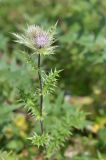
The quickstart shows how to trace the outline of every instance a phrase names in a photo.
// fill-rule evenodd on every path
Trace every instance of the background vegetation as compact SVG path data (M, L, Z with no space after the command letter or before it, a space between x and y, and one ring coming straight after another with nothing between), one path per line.
M57 53L51 57L43 57L42 64L46 70L53 68L63 69L60 75L58 86L56 89L56 94L47 99L45 102L48 109L50 121L46 122L48 128L54 119L57 123L60 116L59 124L63 122L61 117L66 116L67 118L67 112L73 124L75 121L74 128L69 126L73 134L65 141L65 145L60 147L62 148L55 153L55 159L60 160L64 159L81 160L106 160L106 83L106 11L106 0L37 0L0 0L0 150L1 148L0 158L4 155L6 160L8 155L8 160L17 159L22 160L31 159L42 160L43 158L42 153L39 153L38 149L30 144L27 138L33 130L36 122L27 114L23 108L18 102L19 96L19 87L27 92L32 87L34 87L34 82L36 79L34 72L31 72L31 68L25 62L20 47L14 43L14 39L11 33L16 32L20 33L28 24L35 24L42 25L46 28L54 24L58 21L57 32ZM80 114L79 107L84 113L88 113L86 117L86 122ZM66 110L64 112L61 108L67 100L69 106L65 106ZM57 125L53 126L47 130L54 129ZM74 112L74 122L71 118ZM3 152L4 150L8 152Z

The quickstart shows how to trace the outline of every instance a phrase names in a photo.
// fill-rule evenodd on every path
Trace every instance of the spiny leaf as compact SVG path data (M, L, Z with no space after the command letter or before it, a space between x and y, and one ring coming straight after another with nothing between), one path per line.
M36 116L37 117L38 116L39 118L40 114L39 107L37 100L37 94L36 96L33 92L31 93L24 93L23 89L22 91L21 89L20 92L21 97L20 102L22 102L24 106L27 110L29 112L33 115L31 116Z
M48 93L53 93L55 89L57 83L57 79L59 76L59 72L60 74L61 70L57 71L56 68L53 72L52 69L48 75L44 73L43 74L42 76L44 84L43 87L43 95L50 94Z
M27 139L31 140L32 144L36 145L37 147L38 145L38 149L41 145L43 147L44 146L48 144L49 144L50 138L50 136L46 133L47 134L38 135L37 133L33 133L35 134L31 137Z

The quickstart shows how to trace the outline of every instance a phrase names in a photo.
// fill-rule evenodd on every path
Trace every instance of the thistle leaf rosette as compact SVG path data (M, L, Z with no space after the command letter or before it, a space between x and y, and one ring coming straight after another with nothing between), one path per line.
M39 54L47 55L50 54L54 54L54 53L56 46L53 45L55 41L55 33L56 35L55 31L56 25L53 27L52 27L48 30L47 31L42 28L42 27L34 25L30 25L32 26L28 26L26 30L25 30L23 34L19 35L20 34L14 34L13 32L13 34L16 38L17 40L15 41L26 46L34 51L34 53Z

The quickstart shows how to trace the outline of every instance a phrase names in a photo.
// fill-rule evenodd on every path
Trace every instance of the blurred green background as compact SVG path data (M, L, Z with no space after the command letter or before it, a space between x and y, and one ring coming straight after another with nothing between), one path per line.
M21 106L16 103L19 97L18 92L18 88L22 88L28 91L31 87L34 79L29 78L34 76L34 73L30 73L30 68L27 68L24 61L20 46L14 43L14 36L10 33L16 32L21 33L24 28L29 24L34 24L41 25L47 28L55 24L58 20L57 31L57 44L58 46L56 55L44 57L42 60L42 65L47 70L51 68L63 69L60 75L57 91L57 98L62 91L64 100L69 102L74 107L81 106L84 111L89 113L87 117L87 123L83 130L75 130L73 135L62 152L58 153L56 159L59 160L65 159L80 160L106 160L106 1L104 0L0 0L0 150L12 151L20 160L43 160L43 157L38 155L36 147L31 146L26 138L34 127L34 122L29 117ZM34 159L35 154L37 155Z

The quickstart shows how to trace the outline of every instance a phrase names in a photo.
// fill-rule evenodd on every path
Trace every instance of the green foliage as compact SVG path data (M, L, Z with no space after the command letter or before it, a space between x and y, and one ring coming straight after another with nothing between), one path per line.
M10 153L7 153L5 150L4 152L0 151L0 160L18 160L18 158Z
M56 92L56 96L60 95L61 91L71 93L71 110L74 106L73 104L74 94L79 105L83 95L89 95L93 100L93 104L88 104L82 107L82 110L86 110L90 113L87 117L88 122L84 130L80 132L75 130L74 135L70 139L76 140L76 134L78 134L80 139L84 144L79 144L84 148L82 152L78 157L78 159L89 159L94 160L97 155L97 150L101 151L101 156L105 159L106 144L105 140L106 124L106 101L105 103L106 77L105 71L106 65L106 48L105 50L106 42L105 38L106 36L106 25L105 21L106 13L106 1L92 0L44 0L42 4L42 0L32 0L28 1L24 0L0 0L0 32L0 84L0 131L1 129L0 138L0 147L5 149L9 146L8 150L12 150L10 146L15 146L13 151L17 152L17 148L21 148L19 152L23 152L24 148L20 147L18 140L23 145L27 143L24 138L18 138L21 130L20 128L17 132L16 126L13 125L12 130L14 135L9 139L7 136L5 130L9 128L15 120L16 115L20 112L24 113L26 115L25 111L22 106L26 106L26 110L37 116L38 121L43 119L47 126L47 132L54 129L50 129L55 127L56 122L61 121L61 114L64 118L63 109L60 110L61 102L59 106L54 97L50 93L49 97L51 100L48 106L46 104L43 113L43 117L39 114L38 99L37 95L41 92L36 87L38 80L36 74L38 70L35 64L38 58L34 55L30 56L30 50L25 50L26 55L20 51L21 46L16 45L13 41L13 35L9 33L16 32L21 33L23 28L27 26L26 24L39 24L49 29L50 34L55 30L49 27L57 21L58 21L57 28L58 34L56 37L57 41L53 43L57 46L57 54L49 57L42 57L42 65L47 72L51 67L53 72L57 67L58 69L65 68L61 73L59 84L60 92L57 92L57 88L55 88ZM83 113L79 114L81 110L77 108L76 116L79 118L74 119L73 116L66 116L65 111L64 113L67 118L69 122L72 121L76 129L78 124L78 126L83 125L78 123L79 119L83 118ZM36 158L32 158L31 145L26 148L30 153L30 157L26 157L27 153L22 154L22 160L26 159L31 160ZM58 152L57 159L67 159L64 155ZM74 144L67 140L62 143L64 143L66 147L62 152L67 148L67 141L69 146ZM18 105L16 105L18 99L22 98L23 102ZM30 124L35 126L37 122L33 119ZM18 91L20 87L23 95L19 95ZM82 136L87 137L88 141L82 140ZM66 138L70 134L68 129L66 126L67 134ZM33 132L32 125L29 131ZM57 126L56 131L61 132ZM27 138L30 134L25 132ZM94 94L99 90L99 95ZM67 112L71 113L67 106ZM69 130L73 133L73 127ZM63 126L62 131L64 127L60 122L59 126ZM23 96L24 96L28 96L24 100ZM14 117L12 122L10 117ZM80 148L77 141L78 150ZM96 144L92 142L96 140ZM84 156L88 154L91 156ZM50 72L46 75L49 76ZM50 87L47 86L46 90ZM50 117L50 123L48 122ZM11 144L7 144L11 141ZM34 92L36 88L36 93ZM87 147L85 147L85 142ZM28 118L27 122L29 122ZM34 151L35 156L35 148Z
M38 100L39 96L37 94L33 93L33 91L28 92L30 93L25 93L24 91L20 89L20 94L19 92L21 99L18 101L21 102L20 105L24 106L28 113L32 113L30 114L34 117L36 117L36 120L40 120L44 118L43 117L44 113L41 117L39 106Z
M72 160L98 160L95 158L90 157L86 156L82 156L84 157L77 157Z
M60 149L65 146L65 144L73 133L73 128L82 129L86 124L85 118L86 114L82 111L81 111L79 107L76 108L65 102L63 102L63 94L62 94L54 101L56 102L51 102L47 96L45 97L44 110L43 112L47 113L47 117L46 115L44 119L46 133L42 135L37 135L39 134L35 133L29 138L27 139L31 140L32 144L37 146L40 147L45 147L48 149L44 152L46 152L46 157L50 158L50 157L54 155L56 156ZM37 112L34 110L35 115L37 116ZM31 105L27 106L30 108ZM40 118L39 120L41 120ZM28 96L27 97L28 99Z
M0 125L10 120L10 116L11 117L13 113L11 112L14 111L16 109L20 108L20 105L0 105L2 108L2 110L0 112L0 117L1 117L0 121ZM8 118L5 118L6 117Z
M106 135L106 128L104 127L105 128L101 128L101 129L98 133L99 144L103 143L102 144L102 148L100 148L104 150L106 146L106 141L104 141L104 139Z
M63 94L60 94L57 99L56 99L54 103L51 103L48 97L46 97L44 105L45 107L46 105L45 109L47 113L48 113L46 118L44 122L45 122L46 126L46 130L49 134L51 138L49 145L47 145L48 150L47 151L47 156L49 157L54 154L62 147L64 147L65 143L68 139L72 133L73 128L81 129L86 125L85 116L86 115L82 110L81 112L79 108L80 107L76 108L65 102L63 102Z
M43 77L42 75L43 83L43 93L44 95L49 94L54 92L56 87L57 81L58 76L59 78L59 74L61 71L60 69L59 71L55 69L53 72L52 69L48 75L46 75L43 71Z
M104 159L98 151L98 153L97 158L93 158L90 156L84 156L76 157L72 160L105 160L105 157Z

